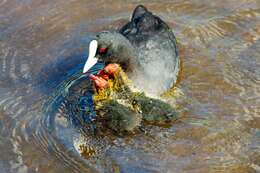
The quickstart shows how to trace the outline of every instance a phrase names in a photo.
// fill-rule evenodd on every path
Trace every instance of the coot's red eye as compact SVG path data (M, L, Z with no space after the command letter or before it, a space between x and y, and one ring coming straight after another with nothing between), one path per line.
M105 54L107 50L108 49L104 47L100 47L102 48L99 48L99 53L101 54Z

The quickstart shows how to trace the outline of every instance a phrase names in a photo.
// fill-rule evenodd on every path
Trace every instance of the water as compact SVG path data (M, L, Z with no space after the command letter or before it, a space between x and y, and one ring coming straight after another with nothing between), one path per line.
M256 0L228 0L212 1L208 0L140 1L83 1L73 0L61 1L1 0L0 5L0 144L0 173L67 172L119 172L183 172L187 173L220 172L243 173L260 172L260 93L260 3ZM77 77L79 71L84 66L89 41L95 32L107 29L116 29L123 25L128 19L135 6L142 3L168 23L173 29L178 40L182 65L182 70L177 90L171 90L166 94L168 101L174 104L181 113L181 119L168 128L156 127L147 127L147 134L142 133L124 138L112 136L108 136L103 139L92 139L91 143L102 151L97 157L87 158L77 153L74 147L84 139L77 129L69 126L67 121L61 115L65 103L59 102L59 98L64 95L64 87L77 87L81 82L77 80L76 85L67 85ZM52 106L47 109L46 104ZM51 102L56 99L55 103Z

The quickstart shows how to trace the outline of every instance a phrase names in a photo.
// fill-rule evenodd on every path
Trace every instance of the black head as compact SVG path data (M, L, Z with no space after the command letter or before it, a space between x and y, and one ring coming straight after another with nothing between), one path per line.
M131 61L133 61L136 55L135 50L130 42L122 35L120 33L116 32L105 31L105 32L98 33L96 36L98 43L97 58L101 60L106 64L111 63L116 63L121 65L121 67L127 71L130 67Z

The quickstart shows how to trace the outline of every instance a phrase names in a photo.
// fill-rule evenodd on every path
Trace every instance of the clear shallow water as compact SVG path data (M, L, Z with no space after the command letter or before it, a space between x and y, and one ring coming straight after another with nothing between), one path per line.
M101 172L115 172L119 170L123 172L230 172L260 172L260 130L260 41L260 5L257 0L203 1L126 1L77 1L73 0L63 1L24 1L2 0L0 4L0 141L0 172L92 172L96 169ZM62 93L59 89L67 85L84 65L89 40L94 33L101 30L118 28L128 20L134 7L141 2L168 23L173 29L178 40L182 62L182 71L177 93L169 91L167 99L175 104L182 113L182 118L169 128L148 127L148 134L138 134L134 136L123 138L109 136L102 141L98 139L92 143L105 151L99 158L85 159L76 152L73 147L75 139L79 139L79 134L77 130L66 126L66 121L60 118L59 114L62 103L57 102L47 113L45 105Z

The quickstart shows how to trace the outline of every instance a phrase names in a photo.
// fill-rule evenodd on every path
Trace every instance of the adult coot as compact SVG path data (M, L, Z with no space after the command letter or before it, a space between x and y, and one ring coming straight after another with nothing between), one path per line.
M98 42L96 58L103 60L106 64L115 63L120 64L129 77L133 82L134 86L140 90L153 95L158 95L169 89L176 82L180 66L180 62L176 43L176 39L172 31L167 24L158 17L149 11L143 6L139 4L134 11L131 20L117 32L115 31L107 31L99 33L95 36Z

